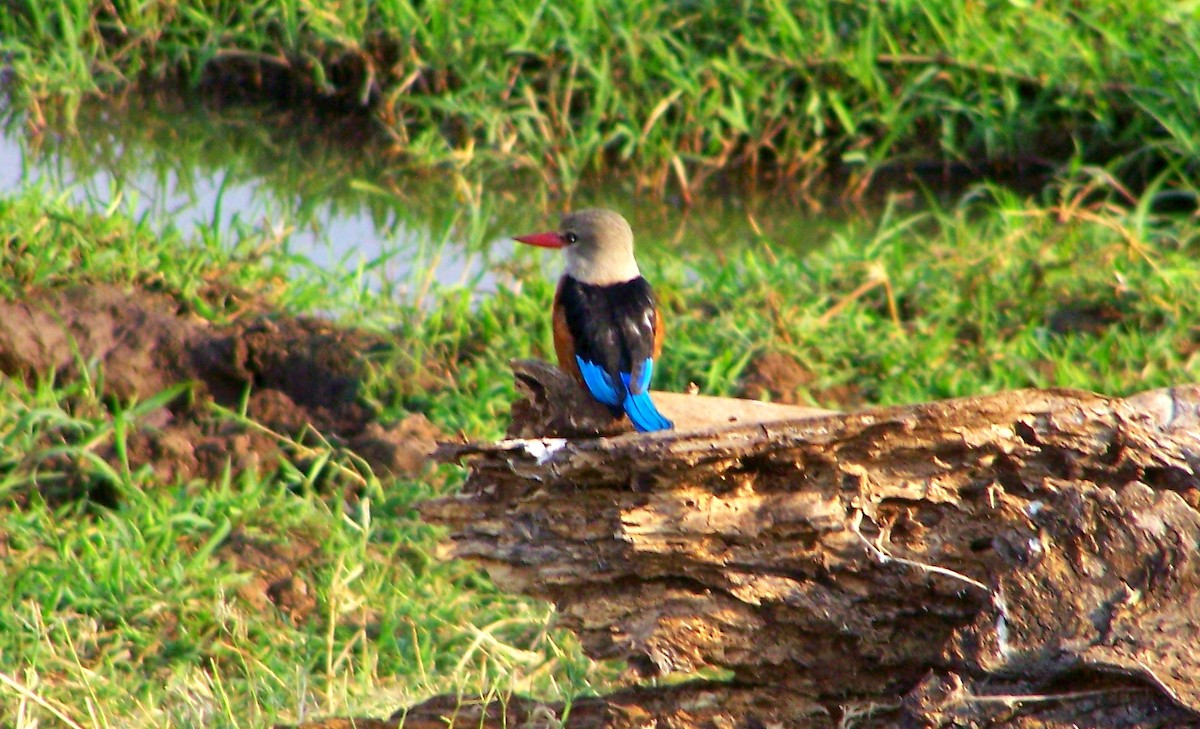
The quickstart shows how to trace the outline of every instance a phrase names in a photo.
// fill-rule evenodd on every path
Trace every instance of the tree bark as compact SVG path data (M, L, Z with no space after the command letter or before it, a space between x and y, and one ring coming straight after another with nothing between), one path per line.
M566 436L613 431L608 413L587 410L574 383L550 366L520 361L513 366L527 402L514 406L513 437L496 443L442 445L436 458L467 463L471 472L461 495L422 504L423 518L449 528L446 557L476 560L500 588L552 601L561 624L578 634L589 656L627 660L631 679L726 668L730 679L624 691L575 702L566 725L574 727L883 726L1200 726L1200 386L1183 386L1117 399L1071 390L1029 390L844 414L794 411L696 396L655 397L664 413L682 426L671 432L598 438ZM551 725L560 707L514 698L453 726ZM408 726L447 726L444 696L408 711Z

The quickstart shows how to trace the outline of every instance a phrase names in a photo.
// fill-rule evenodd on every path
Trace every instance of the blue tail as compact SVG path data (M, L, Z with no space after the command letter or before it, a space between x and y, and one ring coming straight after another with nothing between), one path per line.
M619 414L620 408L624 410L637 431L642 432L649 432L672 429L674 424L659 412L649 396L648 388L653 370L653 359L647 358L643 363L636 383L632 382L631 373L620 373L622 387L619 391L611 377L598 364L585 360L576 354L576 359L586 386L589 391L596 400L614 409L614 414ZM632 391L638 390L637 395Z
M640 432L649 432L663 430L669 430L674 427L672 422L664 417L658 410L651 399L648 391L644 391L638 394L628 393L622 404L625 411L635 428Z
M650 397L648 388L653 374L654 362L652 358L646 358L642 363L636 383L630 373L620 373L621 378L626 390L626 396L621 404L636 430L640 432L649 432L672 429L674 424L660 413Z

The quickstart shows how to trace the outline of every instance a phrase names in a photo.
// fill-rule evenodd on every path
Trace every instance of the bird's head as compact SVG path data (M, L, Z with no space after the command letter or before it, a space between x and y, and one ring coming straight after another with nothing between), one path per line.
M515 236L514 240L535 246L563 249L566 260L566 273L582 283L596 285L608 285L625 282L638 277L640 273L633 254L633 235L629 223L618 213L603 209L586 209L567 213L562 217L557 231Z

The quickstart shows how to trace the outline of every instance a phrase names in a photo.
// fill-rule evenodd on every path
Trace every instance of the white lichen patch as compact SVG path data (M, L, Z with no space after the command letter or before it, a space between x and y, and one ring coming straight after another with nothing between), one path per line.
M562 438L543 438L541 439L532 439L519 441L523 444L525 452L533 457L538 465L542 465L551 459L555 453L566 445L567 440Z

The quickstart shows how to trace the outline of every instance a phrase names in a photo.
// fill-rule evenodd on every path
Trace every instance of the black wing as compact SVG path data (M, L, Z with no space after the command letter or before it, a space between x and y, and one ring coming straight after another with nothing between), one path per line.
M640 276L627 282L604 286L585 284L565 275L560 290L560 304L564 310L566 322L574 343L577 356L600 367L610 376L622 400L624 387L620 374L630 374L630 389L637 395L643 388L640 380L645 362L654 356L656 313L653 292L648 282Z

